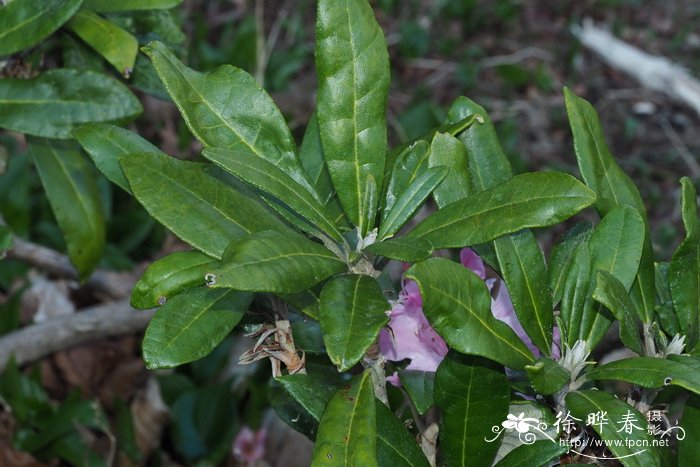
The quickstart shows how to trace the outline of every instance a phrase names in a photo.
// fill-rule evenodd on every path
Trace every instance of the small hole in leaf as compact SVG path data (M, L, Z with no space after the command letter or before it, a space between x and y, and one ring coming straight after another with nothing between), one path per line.
M205 276L205 282L208 287L210 287L216 284L216 275L212 273L207 273Z

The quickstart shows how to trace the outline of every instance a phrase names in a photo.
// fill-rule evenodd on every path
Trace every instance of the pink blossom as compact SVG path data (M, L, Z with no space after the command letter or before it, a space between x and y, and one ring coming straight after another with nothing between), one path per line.
M243 426L234 440L233 445L233 454L236 459L246 465L250 465L262 459L265 453L266 429L262 428L254 432L249 426Z

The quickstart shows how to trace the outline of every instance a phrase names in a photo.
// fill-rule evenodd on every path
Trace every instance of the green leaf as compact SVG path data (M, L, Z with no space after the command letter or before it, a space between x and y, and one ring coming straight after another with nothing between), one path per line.
M273 164L246 150L238 150L234 151L216 148L203 150L203 155L216 164L245 182L273 196L287 205L292 211L302 216L314 225L333 237L337 241L342 242L343 238L334 223L332 214L328 212L322 203L282 170Z
M314 112L309 120L299 151L299 155L300 161L310 180L313 187L323 203L327 203L335 196L335 191L325 161L319 133L318 121Z
M381 466L401 466L428 467L429 464L414 437L409 433L401 422L387 406L375 399L377 435L377 464Z
M698 372L697 362L694 357L684 356L674 356L672 360L652 357L639 357L620 360L597 367L585 374L586 380L617 380L629 382L646 388L660 388L670 385L679 386L700 395L700 372Z
M323 246L295 233L283 233L272 231L263 231L241 238L232 242L224 253L221 264L211 272L215 277L213 287L232 288L238 290L283 293L299 293L315 285L329 277L347 270L346 264Z
M6 226L0 224L0 260L4 257L7 250L11 249L13 245L13 239L11 230Z
M554 172L547 173L530 173L517 176L499 186L475 194L449 205L427 217L410 232L408 236L425 238L436 248L462 247L482 243L529 227L544 227L556 224L570 217L593 203L596 195L570 175Z
M342 371L347 371L360 361L368 347L374 343L381 329L389 321L386 312L392 308L375 279L365 275L351 274L336 277L328 281L321 292L320 301L320 323L327 352L332 362Z
M553 313L552 300L547 270L543 254L532 232L527 230L508 236L499 238L494 241L494 245L503 277L505 281L518 319L533 343L547 355L551 353L552 341Z
M372 175L379 190L383 185L383 181L387 140L385 114L389 83L389 59L383 32L375 20L373 11L367 0L320 0L318 4L316 30L316 65L319 84L318 91L317 116L324 155L330 175L341 203L351 222L360 228L360 233L364 236L373 226L377 207L375 203L369 204L365 193L368 177Z
M620 458L626 467L644 467L661 465L661 460L658 452L653 445L653 438L647 432L647 422L644 415L628 404L605 392L596 390L583 390L570 393L566 396L566 404L572 416L585 421L589 414L606 412L608 423L591 425L616 458ZM629 425L630 432L624 428L625 419L634 425Z
M413 238L399 237L378 242L365 247L364 251L368 252L377 256L381 256L395 260L413 263L421 261L430 257L433 251L432 245L428 242L420 238Z
M546 427L542 425L542 430L536 429L529 430L530 435L524 435L513 429L506 429L502 436L502 441L495 459L499 463L506 455L522 446L526 436L528 441L546 441L550 443L559 437L558 429L555 424L557 420L550 407L544 404L520 399L511 400L508 413L517 418L521 413L524 419L534 419L547 425ZM529 422L525 422L532 428L535 428Z
M272 229L288 231L288 227L266 209L260 201L242 194L207 173L205 164L181 161L161 153L142 153L122 156L120 162L134 195L152 216L183 240L197 249L213 257L220 258L228 244L233 240L249 233Z
M590 253L587 241L582 241L575 249L572 259L566 272L563 286L560 310L561 320L565 327L562 339L562 344L567 344L571 349L579 338L580 328L585 310L590 307L590 282L591 278Z
M319 377L305 374L295 374L293 375L286 375L275 379L293 399L299 406L297 410L302 409L294 415L297 416L302 413L317 424L320 420L329 401L339 388ZM287 417L283 417L283 420L287 421ZM298 427L292 425L293 428L298 429ZM276 411L278 407L273 405ZM293 417L288 421L293 421ZM313 431L317 428L314 426Z
M643 349L636 320L636 311L632 302L623 284L613 275L603 270L599 270L596 277L596 287L593 293L593 298L608 308L613 314L620 324L620 338L624 345L638 354L643 354Z
M255 82L254 78L244 71L229 65L224 65L209 73L203 74L188 68L180 62L170 49L160 42L154 41L142 49L150 58L158 74L193 135L207 147L213 147L250 152L275 165L304 187L309 193L314 192L296 153L296 145L281 113L268 94Z
M576 249L582 242L587 242L590 237L592 226L590 222L580 222L566 232L552 249L549 261L549 268L550 285L553 296L553 306L556 306L562 299L566 274L573 260Z
M82 0L15 0L0 8L0 56L9 55L34 45L50 35L71 18L81 5Z
M465 146L456 138L450 134L437 132L433 138L430 149L429 162L429 167L442 166L449 168L448 175L433 192L433 197L438 208L442 208L447 205L469 196L473 191L470 171L468 165L468 155Z
M694 395L689 398L684 407L682 417L679 424L685 431L685 441L678 442L678 467L693 467L697 462L700 457L700 444L691 440L697 440L700 435L700 397Z
M500 442L485 442L485 438L493 438L491 427L500 425L507 417L510 400L510 388L502 367L479 357L469 357L450 352L440 365L435 375L434 388L435 403L441 410L439 438L445 465L454 466L490 466L499 448Z
M313 319L318 320L319 316L319 293L314 289L310 289L300 293L294 294L278 294L282 299L297 310L305 314Z
M402 228L405 224L421 206L425 200L442 181L446 176L449 170L445 167L432 167L417 177L397 199L395 203L388 212L381 224L378 234L380 240L391 237Z
M525 367L529 379L534 389L540 394L550 395L556 393L566 384L570 382L571 376L569 371L550 358L546 357L541 357L532 364Z
M691 351L697 343L700 324L700 224L697 212L697 193L690 179L685 177L681 179L682 189L681 196L682 216L686 232L686 236L672 257L669 272L669 284L675 311L681 331L686 337L686 345Z
M52 69L32 79L0 79L0 127L15 131L42 137L68 139L74 126L89 122L108 122L131 118L141 113L143 109L137 98L120 82L101 73L86 70Z
M138 153L150 153L163 154L158 148L135 133L111 124L99 123L90 123L76 128L72 133L73 137L79 142L101 172L111 181L131 195L131 190L119 162L119 156Z
M399 197L418 176L426 171L429 167L430 145L425 140L419 140L408 146L398 155L395 162L388 181L385 198L382 200L383 204L383 213L382 218L385 219Z
M169 9L181 4L183 0L85 0L84 7L90 10L98 12L114 12L136 10Z
M549 440L540 440L530 444L524 444L516 448L509 453L494 466L497 467L509 467L532 466L538 466L549 465L550 461L560 457L567 452L567 447L557 442L553 442Z
M131 305L138 309L148 309L162 305L179 293L191 288L205 285L205 276L218 262L210 257L197 251L183 251L173 253L152 263L134 286L131 297Z
M138 51L138 41L133 35L111 22L88 10L81 10L76 13L67 24L67 27L104 58L121 74L128 78L133 71Z
M105 222L100 197L93 174L83 155L78 151L75 145L60 141L33 138L29 139L29 150L57 222L65 239L70 259L77 269L81 278L86 278L96 267L101 258L105 242Z
M146 331L143 342L143 355L148 369L169 368L197 360L209 354L229 333L242 318L252 298L251 294L228 290L213 290L202 287L186 291L174 297L157 310Z
M591 104L573 94L569 89L564 88L567 111L574 139L574 146L580 171L585 182L597 195L595 207L602 216L619 206L628 206L636 209L644 222L645 230L644 250L632 296L634 302L641 314L639 319L648 324L653 317L654 305L654 289L653 251L646 211L638 189L631 180L616 163L606 143L598 115Z
M419 414L424 415L434 404L434 372L418 371L400 371L399 376L402 385L409 395Z
M480 355L498 362L513 369L520 369L534 360L531 352L508 325L494 318L491 312L491 297L483 281L471 271L456 263L444 258L433 258L413 265L404 276L417 282L423 299L423 309L428 320L432 326L445 340L450 347L462 353Z
M371 378L369 372L365 372L356 377L351 385L338 391L329 402L321 419L318 433L312 457L312 466L332 465L347 466L353 465L370 467L377 466L376 408Z
M481 123L473 124L458 135L467 150L469 168L473 185L476 191L481 191L497 186L511 179L513 174L508 160L500 145L494 126L483 107L465 97L459 97L453 104L448 112L448 122L453 123L472 117L477 118Z

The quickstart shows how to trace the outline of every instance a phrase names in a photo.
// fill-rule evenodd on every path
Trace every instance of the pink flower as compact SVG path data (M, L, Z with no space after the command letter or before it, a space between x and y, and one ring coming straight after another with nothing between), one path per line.
M448 351L447 345L429 324L422 310L422 299L417 284L412 281L405 281L402 290L389 313L390 319L388 327L382 330L379 337L380 349L386 359L392 361L411 360L405 370L426 371L435 372ZM492 300L491 309L494 317L507 324L537 357L540 354L518 320L505 283L496 279L486 279L486 268L480 257L472 249L464 248L460 253L461 263L482 279L491 291L498 281L496 296ZM552 354L554 359L559 359L559 330L555 327ZM398 387L398 378L394 375L386 379L392 384Z
M261 428L260 430L254 431L247 426L243 426L234 440L233 445L233 454L236 459L246 465L250 465L262 459L265 453L266 428Z

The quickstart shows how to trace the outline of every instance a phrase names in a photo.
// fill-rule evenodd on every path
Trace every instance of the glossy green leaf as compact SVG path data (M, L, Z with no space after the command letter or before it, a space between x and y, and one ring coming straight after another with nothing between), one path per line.
M378 242L370 245L363 250L375 255L406 262L413 263L424 260L431 256L433 249L430 243L420 238L413 238L399 237Z
M224 253L221 264L210 272L214 275L212 287L232 288L238 290L283 293L299 293L315 285L329 277L347 270L346 264L323 246L295 233L282 233L274 231L263 231L241 238L232 242Z
M228 290L213 290L202 287L186 291L174 297L157 310L146 331L143 342L143 355L148 369L173 367L199 359L210 353L228 334L242 318L252 298L251 294Z
M571 375L569 371L550 358L546 357L541 357L533 363L525 367L529 379L534 389L540 394L551 395L559 391L564 385L569 383L571 379Z
M72 129L78 125L89 122L108 122L131 118L142 112L142 107L137 98L120 82L104 74L86 70L52 69L32 79L0 79L0 127L37 136L66 139L70 138Z
M308 192L284 171L273 164L246 150L230 150L215 148L203 150L203 155L216 164L252 186L269 194L280 200L295 212L331 236L337 241L341 242L343 238L333 221L333 217L319 200Z
M82 278L86 278L94 270L102 256L105 239L105 221L99 193L93 174L85 158L74 144L53 140L30 138L29 143L29 150L57 222L66 242L69 256Z
M508 413L517 418L522 414L523 419L534 419L547 425L541 431L538 429L533 429L531 422L526 422L531 428L529 431L530 435L526 435L520 433L515 429L506 429L502 436L502 442L495 459L498 463L507 455L511 452L521 447L526 436L529 441L546 441L550 443L559 437L558 429L555 425L557 420L550 407L544 404L520 399L511 400Z
M205 285L205 276L218 262L210 257L197 251L183 251L173 253L152 263L134 286L131 297L131 305L138 309L148 309L162 305L176 295L190 288Z
M434 404L434 379L435 373L428 371L403 371L399 373L399 378L403 387L408 393L416 409L420 415L424 415Z
M197 249L213 257L220 258L225 248L232 240L249 233L272 229L288 231L288 227L266 209L260 201L240 193L205 172L206 164L182 161L160 153L142 153L122 156L119 161L134 195L152 216L183 240Z
M554 172L547 173L530 173L517 176L499 186L475 194L447 206L432 214L416 226L408 235L426 239L436 248L462 247L482 243L526 228L550 226L563 221L593 203L596 195L570 175Z
M412 144L406 147L397 157L392 170L387 184L386 195L382 202L383 211L382 218L385 219L399 197L418 176L423 173L429 168L430 146L427 141L419 140Z
M0 260L5 256L7 250L11 249L13 245L13 239L11 230L5 225L0 225Z
M423 300L423 309L428 320L432 326L451 348L466 354L480 355L498 362L513 369L520 369L534 360L532 354L509 326L493 317L491 310L491 297L483 281L471 271L456 263L444 258L433 258L414 265L406 272L405 277L417 281Z
M599 270L596 277L596 286L593 294L593 298L608 308L613 314L620 324L620 338L624 345L635 352L641 355L643 353L643 349L636 320L637 313L624 285L614 276L608 272L603 270Z
M81 5L82 0L15 0L0 8L0 56L9 55L36 44L54 32L63 24L71 18Z
M90 10L100 12L112 12L136 10L169 9L181 4L183 0L85 0L84 7Z
M275 381L279 383L316 421L320 421L328 402L339 389L333 385L327 383L321 378L305 374L295 374L278 377Z
M571 261L566 272L563 286L560 310L561 320L565 327L562 339L562 344L567 344L571 349L579 338L580 329L585 310L591 308L590 285L591 276L590 253L587 241L583 241L576 247Z
M459 200L465 198L473 192L470 171L468 165L468 155L465 147L460 140L448 133L437 132L433 138L430 149L429 162L429 167L442 166L447 167L449 171L446 177L438 187L432 192L436 205L440 208Z
M468 152L468 163L472 182L476 191L481 191L497 186L511 179L513 174L508 160L500 145L494 126L483 107L465 97L459 97L450 108L448 114L448 123L454 123L470 117L477 117L478 121L470 126L458 135Z
M399 466L428 467L429 464L415 439L406 429L404 425L387 406L375 399L376 415L377 445L377 464L380 466Z
M284 301L299 311L305 314L313 319L318 320L320 312L319 309L319 298L320 294L314 289L310 289L300 293L292 294L278 294Z
M447 167L432 167L421 174L408 186L404 192L400 194L396 201L382 221L378 234L379 240L391 237L400 230L422 205L423 203L433 191L441 183L448 173Z
M335 191L324 159L323 150L319 133L318 122L315 112L311 117L307 126L299 151L299 155L300 161L310 180L313 187L323 203L327 203L335 196Z
M660 388L671 385L679 386L700 395L700 374L694 357L684 356L675 356L671 359L666 359L651 357L639 357L620 360L597 367L585 374L585 378L589 380L617 380L629 382L646 388Z
M590 425L606 443L613 455L621 460L626 467L644 467L660 465L661 461L658 451L653 445L653 437L647 433L646 418L633 407L612 395L602 391L594 390L583 390L570 393L566 396L566 405L572 416L585 421L589 414L606 412L608 423ZM625 420L629 421L630 425L625 425Z
M209 73L203 74L186 67L165 44L154 41L142 50L150 57L158 74L193 135L207 147L214 147L251 152L277 166L309 191L313 191L296 153L296 145L281 113L268 94L255 82L254 78L244 71L229 65L224 65Z
M553 320L552 305L552 299L547 270L543 254L532 232L527 230L512 235L499 238L494 241L494 245L502 275L505 281L517 316L519 321L534 344L547 355L551 353Z
M696 395L692 395L687 401L684 407L682 417L679 424L685 431L685 440L678 443L678 467L694 467L700 457L700 443L692 441L699 439L700 435L700 397Z
M377 205L368 203L365 192L368 176L373 177L379 190L383 185L383 181L387 141L385 113L389 83L389 59L384 35L374 16L374 12L366 0L320 0L318 4L316 30L316 65L319 84L318 91L317 112L320 134L327 166L340 200L351 222L359 227L362 236L373 227Z
M550 286L552 291L553 299L553 305L555 306L560 302L562 298L566 274L570 267L577 247L583 242L587 242L590 237L592 226L590 222L582 222L577 224L566 232L552 249L549 261L549 268Z
M366 275L351 274L336 277L328 281L321 292L320 301L320 323L327 352L332 362L342 371L347 371L362 359L368 347L374 343L380 331L388 322L387 312L392 308L376 280Z
M498 441L488 443L483 440L493 438L492 426L498 426L506 419L510 403L510 388L502 367L482 358L461 355L451 351L441 363L435 375L434 388L435 404L441 411L439 438L445 465L456 466L490 466L500 445Z
M652 320L654 308L654 288L653 252L645 207L638 190L632 181L616 163L606 143L598 115L591 104L573 94L569 89L564 88L567 111L574 139L574 146L580 171L585 182L598 195L595 206L602 217L617 206L628 206L634 208L642 218L645 228L644 252L640 264L638 277L634 285L632 297L637 309L641 312L640 318L647 323Z
M540 440L530 444L524 444L516 448L510 452L493 467L507 467L538 466L549 465L550 461L560 457L567 452L567 447L557 442L553 442L549 440Z
M697 193L690 179L684 177L681 181L682 187L681 197L682 209L682 216L686 232L686 237L673 255L670 265L669 274L669 284L674 307L681 331L686 337L686 345L688 349L693 349L697 343L700 323L700 228L697 211Z
M321 419L318 433L312 457L312 466L348 466L352 465L372 467L378 465L377 460L376 411L372 383L369 372L365 372L355 378L352 384L338 391L329 402Z
M114 125L102 123L91 123L75 128L72 133L73 137L79 142L101 172L111 181L131 195L130 187L119 162L119 156L138 153L150 153L163 154L158 148L135 133L123 128Z
M128 78L133 71L138 50L138 41L133 35L111 22L88 10L81 10L76 13L67 24L67 27L104 58L121 74Z

